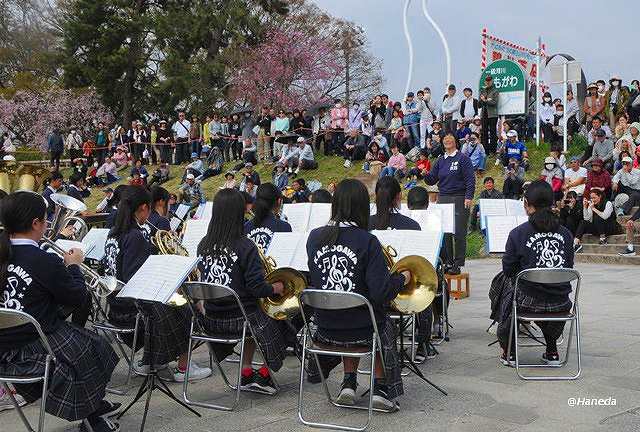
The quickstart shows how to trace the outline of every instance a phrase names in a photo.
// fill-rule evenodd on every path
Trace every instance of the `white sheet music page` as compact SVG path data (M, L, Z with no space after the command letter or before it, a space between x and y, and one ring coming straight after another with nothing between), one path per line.
M306 241L308 237L308 233L296 232L276 232L273 236L268 248L266 254L274 259L278 268L283 267L290 267L302 271L308 271L306 248Z
M178 218L183 219L184 219L190 208L190 206L185 204L180 204L176 210L175 214Z
M507 215L506 210L506 204L504 199L481 199L478 201L479 205L479 210L481 218L480 223L481 230L486 228L485 222L487 216L503 216Z
M506 243L510 232L513 228L517 226L517 220L516 216L489 216L487 219L487 235L489 252L494 252L501 253L505 252Z
M94 245L87 245L81 242L69 240L60 239L55 241L55 244L61 248L66 252L72 249L78 249L82 250L83 254L86 256L94 247ZM50 247L49 252L55 253Z
M331 217L331 203L312 203L308 222L307 231L311 231L316 228L322 227L327 225Z
M424 257L435 267L439 255L443 232L432 230L421 231L407 230L375 230L371 233L376 236L383 247L390 246L396 250L397 256L393 259L396 261L410 255L416 255Z
M83 239L82 243L88 246L93 246L90 252L86 253L86 258L99 261L103 259L105 255L105 246L109 231L109 229L105 228L94 228L96 227L90 229Z
M296 204L285 204L283 207L283 212L292 228L292 232L304 232L308 230L309 221L312 204L310 203L298 203Z
M175 255L151 255L118 294L117 297L130 298L157 302L165 304L183 283L194 268L199 260L195 257L186 257Z
M451 203L449 204L445 204L431 203L427 210L432 211L439 209L441 212L442 224L442 228L445 233L455 233L455 204Z
M213 211L213 201L209 201L205 203L200 205L198 209L199 210L194 217L194 219L209 221L211 220Z
M516 200L512 200L508 199L510 200L505 200L506 211L505 215L516 216L526 216L526 212L523 201Z
M200 242L206 235L210 221L203 219L193 219L186 222L185 232L184 233L181 244L188 252L190 257L197 257L197 249Z

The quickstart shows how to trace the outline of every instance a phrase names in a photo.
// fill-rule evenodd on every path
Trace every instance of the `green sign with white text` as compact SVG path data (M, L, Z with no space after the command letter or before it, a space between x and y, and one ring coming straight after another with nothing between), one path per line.
M489 64L482 73L480 79L480 89L484 88L485 79L488 75L492 76L494 85L499 92L498 111L498 115L505 115L524 114L526 111L526 91L527 85L524 72L519 64L510 60L498 60Z

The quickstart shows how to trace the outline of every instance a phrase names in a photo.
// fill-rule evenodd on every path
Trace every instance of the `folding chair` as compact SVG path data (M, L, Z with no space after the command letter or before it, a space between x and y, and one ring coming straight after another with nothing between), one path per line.
M371 422L372 411L382 411L373 408L373 391L375 374L376 352L380 352L380 357L384 369L384 361L381 343L373 309L369 301L363 296L355 293L338 291L306 289L300 294L301 311L304 323L301 366L300 373L298 404L298 418L304 424L312 427L350 431L365 431ZM305 311L305 306L315 309L324 310L344 310L364 306L368 309L372 324L373 330L371 347L366 347L351 349L314 343ZM317 355L325 355L360 358L370 356L371 360L369 398L367 406L351 406L337 403L331 395ZM368 410L368 417L366 423L360 427L354 427L329 423L313 422L305 419L303 415L303 403L305 362L308 353L313 355L320 375L323 387L328 399L334 406L339 407L364 410Z
M524 380L548 381L553 380L575 380L581 375L581 347L578 298L579 294L581 279L579 272L573 269L561 268L535 268L521 271L517 276L514 285L512 315L512 328L510 332L507 352L511 352L511 348L514 331L517 335L519 321L525 321L570 322L570 327L567 339L567 346L564 358L558 365L536 364L520 364L518 336L515 339L515 365L518 376ZM573 305L570 311L555 313L532 313L526 312L518 313L517 300L518 286L521 280L539 284L555 284L576 282L574 293ZM561 368L567 364L571 348L574 326L576 335L577 371L572 375L553 376L535 375L523 375L521 368Z
M191 323L187 366L183 388L183 400L190 405L225 411L234 411L239 401L241 386L242 368L244 357L244 347L247 337L253 337L253 331L247 317L245 310L237 293L228 287L202 282L186 282L182 287L182 291L188 299L193 312ZM210 351L210 360L214 361L227 387L235 391L235 398L232 406L218 405L192 400L188 396L189 376L191 361L192 346L194 342L209 342L233 345L240 343L240 359L238 364L236 384L231 384L215 354ZM239 337L229 337L207 334L198 321L197 317L198 313L192 305L199 300L216 300L230 297L235 300L244 318L244 323L242 333ZM271 377L275 385L277 394L279 387L270 369ZM259 345L256 343L258 349L264 357Z
M109 312L105 311L104 313L105 321L99 321L97 320L92 323L92 326L96 332L102 331L109 340L115 341L116 345L128 364L127 377L123 385L124 390L119 390L107 387L106 392L122 396L126 395L130 388L129 384L133 373L137 340L137 336L141 315L139 312L136 316L134 327L118 327L106 321ZM126 334L133 334L133 340L129 355L127 355L121 336ZM125 285L122 281L117 281L117 292Z

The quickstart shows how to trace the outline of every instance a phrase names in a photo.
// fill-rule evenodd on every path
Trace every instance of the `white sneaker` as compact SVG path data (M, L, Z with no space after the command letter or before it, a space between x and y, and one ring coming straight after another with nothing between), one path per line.
M295 168L297 169L294 171L294 173L296 176L299 172L299 168Z
M4 393L0 397L0 412L14 409L14 406L9 395ZM14 392L12 392L19 406L22 407L26 405L26 402L22 396Z
M133 366L133 372L138 375L147 376L150 372L150 365L146 365L142 364L142 360L137 361ZM163 364L161 365L156 365L156 369L157 371L161 371L168 368L168 364Z
M207 367L203 368L199 366L194 362L191 362L189 372L189 381L195 381L203 379L209 377L212 373L211 369ZM176 367L173 371L173 377L174 381L179 382L184 382L185 378L185 373L181 371Z
M345 168L349 168L350 166L350 162L347 158L344 162L343 167Z

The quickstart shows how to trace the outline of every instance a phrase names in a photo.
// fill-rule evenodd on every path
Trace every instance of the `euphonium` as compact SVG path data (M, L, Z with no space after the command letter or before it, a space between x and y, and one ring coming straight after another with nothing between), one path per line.
M392 274L407 271L411 272L411 278L409 282L391 303L392 308L403 314L411 314L420 312L427 308L433 301L437 293L438 279L437 274L432 264L423 257L416 255L406 256L395 263L394 258L398 254L392 246L385 246L383 250L386 262Z
M155 234L151 239L153 244L157 247L161 255L172 255L189 256L188 252L182 245L176 234L172 232L164 230L160 230L156 228L157 230ZM184 305L187 303L187 299L178 291L174 293L167 303L170 306L179 307ZM193 281L198 279L198 274L196 269L191 274L188 279ZM146 222L152 225L149 221Z
M88 209L84 203L70 196L58 193L54 193L50 197L56 206L53 218L47 232L46 236L51 239L55 239L62 229L72 224L79 225L72 240L81 241L88 231L88 227L85 221L77 214Z
M297 270L288 267L276 268L276 263L272 257L266 257L258 245L259 254L266 273L265 280L271 284L280 282L285 286L282 295L275 295L265 298L259 299L259 304L262 310L270 317L276 320L284 320L292 318L299 313L300 309L299 296L307 285L306 277Z
M117 288L118 283L116 278L111 276L101 276L90 267L84 263L80 263L79 267L85 278L87 289L99 297L106 297L115 291ZM43 237L43 241L48 244L48 246L58 254L62 256L66 255L66 251L59 246L52 240L46 237Z

